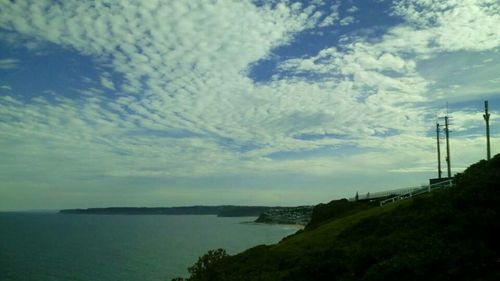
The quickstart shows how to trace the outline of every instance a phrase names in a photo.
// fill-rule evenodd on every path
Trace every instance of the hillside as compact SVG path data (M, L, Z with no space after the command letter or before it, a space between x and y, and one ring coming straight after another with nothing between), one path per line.
M497 186L500 181L500 155L496 155L492 160L479 162L471 166L463 173L455 177L455 187L383 207L372 206L339 200L314 208L311 222L306 229L271 246L258 246L234 256L227 256L224 251L213 251L202 257L190 270L191 276L188 280L346 280L500 280L500 193Z
M98 208L76 209L65 209L58 212L62 214L103 215L216 215L220 217L235 217L258 216L262 213L272 208L273 207L257 206L240 206L224 205L222 206L196 206L174 207L118 207Z

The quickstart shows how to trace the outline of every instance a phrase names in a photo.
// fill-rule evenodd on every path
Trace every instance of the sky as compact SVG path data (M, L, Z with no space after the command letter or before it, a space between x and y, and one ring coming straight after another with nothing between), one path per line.
M497 0L303 0L196 0L98 1L0 0L0 211L121 206L164 206L233 204L290 206L318 203L362 193L421 185L437 175L436 122L443 124L447 111L452 121L450 128L451 169L456 173L486 156L484 110L484 100L489 100L492 154L500 153L500 5Z

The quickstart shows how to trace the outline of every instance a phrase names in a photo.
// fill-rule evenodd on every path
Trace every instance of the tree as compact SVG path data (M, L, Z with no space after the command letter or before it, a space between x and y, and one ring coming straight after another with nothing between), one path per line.
M208 251L205 255L201 256L196 263L192 266L187 269L191 275L188 279L188 281L198 281L219 280L218 276L219 274L216 267L221 261L225 259L228 255L224 249L219 249L213 250Z

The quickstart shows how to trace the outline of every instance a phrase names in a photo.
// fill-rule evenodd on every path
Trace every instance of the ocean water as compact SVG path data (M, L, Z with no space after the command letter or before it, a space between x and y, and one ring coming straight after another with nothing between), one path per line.
M60 280L97 281L109 281L113 280L128 281L170 280L175 277L187 276L187 267L191 265L202 255L211 249L224 248L231 254L237 253L255 245L275 243L298 230L292 226L268 225L245 223L252 221L256 218L220 218L212 216L181 215L177 216L161 215L142 215L138 216L116 215L71 215L31 213L0 213L0 281L56 281Z

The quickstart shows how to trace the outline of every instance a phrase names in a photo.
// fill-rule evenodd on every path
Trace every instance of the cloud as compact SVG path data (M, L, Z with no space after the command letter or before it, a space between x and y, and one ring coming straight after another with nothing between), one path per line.
M323 18L323 19L318 25L318 27L322 28L334 25L334 24L339 18L339 9L340 5L338 2L330 6L330 14L329 14Z
M422 32L428 36L428 43L425 49L421 50L422 52L435 50L440 51L450 51L469 50L478 51L496 48L500 45L500 32L497 27L500 17L500 4L495 1L483 0L447 1L443 0L437 1L409 0L397 1L394 7L394 14L403 17L415 30L408 35L415 35Z
M437 81L425 75L419 66L437 59L443 53L461 51L491 51L498 47L498 16L496 4L487 6L478 1L465 1L441 11L439 7L417 1L396 2L393 15L404 18L404 24L391 27L377 38L349 34L336 46L327 46L315 55L300 57L281 57L273 79L256 84L247 75L250 66L271 56L278 47L293 45L298 35L310 29L329 26L333 29L356 20L353 16L339 20L338 5L325 10L324 3L316 0L313 6L274 0L272 4L255 5L252 1L170 1L166 4L160 1L129 2L35 1L10 2L2 1L0 26L10 33L18 34L15 40L51 43L89 57L102 66L91 87L77 89L80 96L74 97L61 93L46 97L23 98L14 92L0 97L0 151L3 170L0 179L22 178L33 184L39 182L61 186L83 185L94 186L115 185L125 179L140 185L147 179L157 186L168 180L226 175L243 175L251 179L256 175L281 174L310 175L332 179L350 175L379 178L398 171L433 170L434 140L426 135L434 124ZM456 112L457 128L468 134L474 134L476 115ZM463 148L470 144L473 149L459 163L471 160L482 145L478 138L471 143L465 137L454 140L456 145ZM302 152L303 158L272 158L276 153L287 156ZM412 169L411 163L417 163L419 170ZM429 68L442 67L431 63ZM478 97L485 92L479 88ZM317 136L304 139L298 136Z
M412 21L417 18L410 10L400 9L398 15L404 17L409 23L390 28L382 37L377 39L354 36L343 41L339 46L322 50L315 56L287 60L280 63L280 70L294 77L303 77L312 73L320 75L322 81L331 81L335 84L349 85L348 91L344 88L341 92L351 94L351 98L355 98L354 103L348 106L355 111L364 113L357 120L367 127L379 129L363 134L365 140L357 142L359 145L381 149L385 148L405 154L413 149L405 145L420 142L428 144L418 149L422 154L433 149L433 144L414 136L423 135L429 128L435 115L435 103L444 97L436 94L443 85L451 85L443 79L450 76L450 72L446 72L447 64L439 60L442 55L461 50L471 52L471 60L477 61L477 51L490 51L485 55L493 55L500 44L496 39L498 32L493 30L493 26L500 24L500 20L495 12L491 12L499 8L493 5L485 7L474 1L469 1L462 5L458 5L445 13L436 13L434 20L436 25ZM460 82L470 81L470 86L447 96L448 100L462 101L466 97L470 100L493 93L494 86L478 87L479 82L499 73L483 63L479 67L485 69L478 73L491 73L482 78L477 75L470 79L458 75ZM455 141L463 144L482 123L477 114L465 116L463 112L458 111L451 114L457 116L456 130L465 133ZM400 132L397 137L376 137L376 131L388 131L381 124L389 124L389 128ZM418 66L424 63L438 72L431 76L422 74ZM451 46L444 38L453 34L461 42ZM466 29L463 18L470 19L476 18ZM467 12L468 7L471 13L461 18L456 16ZM375 113L380 112L388 118L385 120ZM406 168L397 168L393 170L413 171ZM427 13L426 7L421 8L420 13ZM472 29L478 34L468 36ZM475 155L472 148L467 155ZM354 138L355 134L343 131ZM481 145L477 142L475 153ZM488 39L476 41L479 37ZM408 120L407 124L399 120ZM430 107L421 106L427 103ZM364 115L369 116L365 121ZM462 66L467 64L462 61ZM459 56L464 57L463 52ZM443 81L439 81L441 75Z
M108 75L105 75L100 77L100 82L103 87L108 89L111 90L116 90L115 87L114 83L110 78Z
M37 1L29 3L2 3L5 14L1 21L3 27L30 37L44 40L80 52L111 64L114 70L124 76L124 83L116 85L106 73L100 76L101 85L109 90L120 89L128 94L118 99L93 95L93 89L81 90L83 94L90 97L74 101L61 96L58 105L41 98L35 103L22 105L32 112L51 111L51 115L38 115L30 120L17 115L13 119L21 119L24 126L28 124L35 130L56 142L69 138L76 144L82 143L82 147L93 147L92 151L106 155L115 153L117 158L129 154L137 157L130 170L122 165L119 171L110 170L111 163L101 173L116 176L132 175L161 176L202 174L227 170L216 165L238 161L240 156L231 154L223 144L229 140L241 147L265 134L256 127L245 125L256 121L237 113L241 110L247 114L255 110L252 98L247 99L248 92L254 90L251 82L241 74L250 63L266 56L273 47L289 43L295 33L318 21L318 14L310 7L278 5L257 7L248 2L226 2L193 4L181 1L173 2L169 5L161 5L155 2L141 3L122 2L111 5L83 3L78 1L59 3ZM153 130L173 131L184 130L196 135L203 135L206 140L191 137L190 141L142 136L120 140L129 130L139 128L144 131ZM153 157L160 162L151 161L152 155L146 150L157 145L165 148L155 151L164 158ZM74 127L59 119L64 110L71 114ZM146 162L165 167L160 170L149 169ZM20 134L12 122L7 130L13 134ZM13 103L9 114L22 111ZM171 159L182 162L182 166L163 163L173 163ZM142 164L140 158L149 159Z
M14 69L18 67L19 61L19 60L9 58L11 59L0 59L0 69L4 69L5 70L10 69Z
M346 26L356 22L355 18L351 16L347 16L347 17L342 18L339 23L340 23L341 26Z
M346 10L348 13L355 13L360 10L359 9L358 7L353 5L354 6L352 6Z

